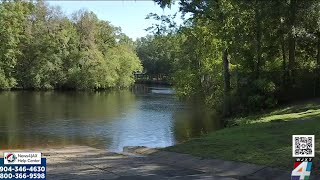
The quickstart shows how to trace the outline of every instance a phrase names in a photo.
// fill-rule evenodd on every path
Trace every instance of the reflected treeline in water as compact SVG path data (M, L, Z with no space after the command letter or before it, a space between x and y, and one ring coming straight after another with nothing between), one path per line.
M106 148L112 151L122 151L123 146L135 146L164 147L174 145L177 141L180 142L199 135L206 132L219 128L219 125L213 116L203 112L199 106L178 101L170 87L148 86L142 85L134 87L130 90L94 92L61 92L57 91L39 92L26 91L0 92L0 149L8 149L74 145L86 145L98 148Z
M105 136L100 137L96 134L90 136L86 134L92 124L106 123L107 121L111 121L116 117L120 116L124 111L129 112L135 102L135 95L129 91L99 92L93 92L89 93L85 92L35 92L21 91L19 92L4 92L0 93L0 144L1 148L21 148L36 145L55 145L78 144L99 144L100 147L106 147L104 143L108 143Z
M175 121L174 122L174 127L175 137L178 142L182 142L190 139L196 137L198 137L209 132L220 129L224 126L223 125L219 117L215 111L206 109L201 105L197 103L193 103L186 106L184 106L184 109L175 111L174 116Z
M109 144L111 140L106 139L106 137L93 137L85 136L78 134L71 134L67 136L64 136L52 134L24 132L6 133L1 132L0 143L1 149L27 149L38 148L57 147L61 147L71 145L83 145L100 148L105 148Z
M19 92L4 92L0 93L0 110L1 112L0 117L4 119L12 119L10 122L22 116L24 118L36 120L41 120L65 118L71 118L86 119L116 116L126 110L130 109L130 105L135 102L135 95L129 91L98 92L93 92L89 93L85 92L34 92L23 91Z
M131 87L131 90L134 94L139 95L143 95L147 94L151 91L150 87L143 84L135 84L135 85Z
M173 95L174 93L174 92L171 86L163 85L156 85L158 84L151 85L139 84L135 84L135 85L131 87L131 91L133 92L137 95L150 95L150 93L158 95ZM174 97L172 96L167 96L170 97Z

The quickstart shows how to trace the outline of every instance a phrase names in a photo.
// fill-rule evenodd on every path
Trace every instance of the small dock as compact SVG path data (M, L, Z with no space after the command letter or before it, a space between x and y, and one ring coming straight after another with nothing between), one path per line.
M172 85L172 80L170 76L165 74L153 74L139 73L135 73L134 75L135 79L135 83L138 84L149 84L166 85Z

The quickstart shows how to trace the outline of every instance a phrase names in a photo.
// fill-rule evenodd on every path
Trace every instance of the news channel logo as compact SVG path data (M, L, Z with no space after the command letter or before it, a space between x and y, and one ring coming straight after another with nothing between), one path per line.
M3 156L4 158L4 164L41 164L41 159L42 157L40 152L4 152Z
M312 161L315 155L315 136L313 135L293 135L292 138L292 157L296 158L294 163L294 167L292 172L291 175L291 180L309 180L311 174L312 166Z
M8 154L4 156L4 157L8 163L14 163L16 161L17 157L14 153L8 153Z

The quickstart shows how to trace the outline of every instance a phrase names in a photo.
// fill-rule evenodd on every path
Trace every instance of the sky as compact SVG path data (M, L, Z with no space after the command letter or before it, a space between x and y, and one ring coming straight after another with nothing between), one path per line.
M102 1L55 1L46 1L51 5L60 6L65 13L69 15L78 10L82 9L86 9L92 11L97 15L99 19L109 21L113 25L121 28L124 33L134 40L138 37L142 37L148 34L144 29L148 28L154 23L156 23L156 21L150 19L150 20L145 19L148 13L156 13L159 15L169 15L178 12L179 8L178 2L172 5L171 9L166 8L164 9L160 8L160 6L156 4L151 0L143 0L130 1L126 0ZM178 13L176 20L178 25L182 23L182 21Z

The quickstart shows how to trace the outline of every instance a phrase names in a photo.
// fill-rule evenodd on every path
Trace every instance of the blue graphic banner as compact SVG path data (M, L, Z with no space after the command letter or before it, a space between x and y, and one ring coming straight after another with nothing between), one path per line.
M32 180L36 179L41 180L45 180L46 178L46 160L45 158L41 158L41 164L4 164L4 158L0 158L0 179L13 179L28 180Z

